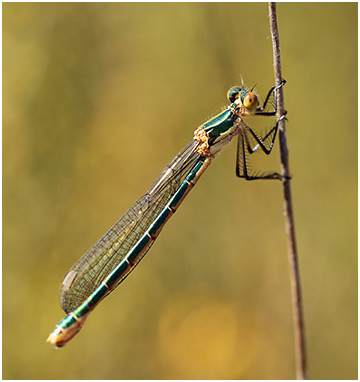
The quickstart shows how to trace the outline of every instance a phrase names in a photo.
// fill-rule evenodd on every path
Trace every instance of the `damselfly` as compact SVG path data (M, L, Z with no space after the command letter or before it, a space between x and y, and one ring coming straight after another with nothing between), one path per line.
M278 128L279 121L284 118L285 114L281 116L264 137L259 137L255 131L245 123L242 117L253 116L272 116L276 115L277 91L285 84L284 80L279 86L270 88L262 107L259 107L259 100L253 89L247 89L243 86L232 87L227 94L230 103L225 110L196 129L191 140L163 170L144 196L137 201L115 224L112 228L89 249L74 265L65 276L60 287L60 303L63 310L68 314L56 327L46 340L58 347L63 346L80 331L89 313L112 291L124 280L140 261L150 248L165 224L177 209L183 200L215 157L234 137L238 135L236 175L247 180L264 179L283 179L278 172L259 174L251 173L247 165L248 155L253 153L259 148L267 155L272 151Z

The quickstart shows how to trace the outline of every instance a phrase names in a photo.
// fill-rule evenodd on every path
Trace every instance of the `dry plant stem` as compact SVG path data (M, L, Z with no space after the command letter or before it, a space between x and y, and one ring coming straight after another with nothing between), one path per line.
M283 179L283 187L285 206L285 218L286 230L288 238L288 247L290 267L290 273L292 293L295 337L296 364L297 368L297 379L306 379L306 362L305 343L304 324L301 293L299 268L296 243L293 212L291 196L290 180L289 178L290 174L288 156L288 151L285 127L285 118L279 122L279 135L281 162ZM276 3L269 2L269 8L270 26L273 46L274 68L276 85L280 84L282 80L280 54L279 38L277 26L276 13ZM278 93L277 116L279 118L284 114L283 88L280 88Z

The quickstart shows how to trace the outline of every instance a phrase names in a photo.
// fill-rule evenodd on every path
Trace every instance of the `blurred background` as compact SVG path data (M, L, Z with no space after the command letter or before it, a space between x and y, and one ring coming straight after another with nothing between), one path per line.
M287 245L284 226L282 188L279 181L246 182L235 177L236 144L230 144L212 164L134 273L92 313L82 331L66 346L55 353L45 339L64 315L58 303L58 287L69 268L147 189L162 169L191 138L198 125L220 112L227 103L226 94L229 87L241 84L240 76L264 98L274 81L267 3L223 3L132 3L6 3L3 8L3 379L295 379L294 343ZM357 3L277 3L283 75L288 82L284 89L295 217L306 325L309 379L357 379L357 56ZM270 157L255 154L256 168L279 170L278 144ZM263 132L275 122L270 118L252 119L247 123Z

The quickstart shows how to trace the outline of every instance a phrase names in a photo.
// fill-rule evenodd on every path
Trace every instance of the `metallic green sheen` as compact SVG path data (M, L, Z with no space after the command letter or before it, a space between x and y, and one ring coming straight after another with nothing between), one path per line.
M79 318L83 317L86 314L91 311L91 304L87 301L86 301L77 308L73 313L74 314ZM92 306L93 305L97 304L93 301L93 302Z
M107 285L106 285L102 283L98 288L97 290L98 292L97 294L93 293L86 301L87 304L91 307L95 306L99 301L99 299L107 293L109 289L108 289ZM81 308L83 304L78 308L79 309Z
M194 166L168 203L163 209L153 223L131 250L126 257L127 260L132 263L131 269L135 266L144 254L143 250L149 247L152 242L154 241L164 225L170 213L169 207L176 209L181 199L189 187L189 182L193 180L200 169L203 165L205 158L201 158ZM108 291L106 285L112 290L125 276L129 271L130 264L124 259L109 275L104 281L88 298L80 307L73 312L79 317L80 317L87 313L89 309L87 305L92 306L99 302L104 297ZM152 235L154 236L153 240L149 237Z
M120 263L109 275L104 281L108 286L111 289L113 285L117 283L120 276L125 273L129 266L129 264L125 259L120 262ZM100 294L100 292L97 288L94 292L89 298L89 299L94 298L96 297L99 292L99 298L101 298L104 294L105 293ZM140 249L138 249L139 245L137 245L132 249L131 253L136 253L136 257L140 251Z
M232 115L232 111L229 109L221 113L207 122L203 124L203 129L207 132L208 132L220 125L224 122L228 120Z
M227 131L234 125L234 121L232 117L233 115L231 109L228 109L203 125L204 130L208 133L209 137L210 138L208 142L210 146L213 144L216 139L220 137L220 135Z
M143 249L151 240L149 236L145 233L134 247L128 254L126 257L126 258L129 262L134 263L136 262L138 256ZM116 268L114 271L115 272Z
M186 178L186 180L190 182L193 181L196 175L202 166L203 166L205 158L201 157L199 161L190 172Z
M214 129L209 132L209 140L208 142L210 146L214 143L214 141L218 138L225 132L229 130L234 124L234 122L232 118L229 118L218 125L214 127Z
M149 233L152 237L156 237L159 230L160 229L161 229L167 218L170 214L171 212L168 208L164 208L163 210L156 219L151 226L150 226L148 231Z
M178 190L169 202L168 204L170 208L175 209L179 203L181 199L189 187L189 184L185 182L183 182L181 186L180 186Z
M60 322L58 326L63 327L61 328L66 328L70 327L74 324L76 323L76 320L73 316L69 315L68 315Z

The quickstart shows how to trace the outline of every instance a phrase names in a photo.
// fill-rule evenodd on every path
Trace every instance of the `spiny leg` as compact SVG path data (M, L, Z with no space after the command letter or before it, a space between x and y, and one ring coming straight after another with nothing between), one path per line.
M241 178L248 180L269 179L278 179L280 180L284 178L277 172L267 173L259 174L261 173L255 173L251 174L249 169L249 165L247 159L247 153L246 155L245 141L246 139L241 133L238 138L237 153L236 171L236 175Z
M284 80L277 86L273 86L269 91L265 99L263 106L258 108L255 113L255 115L269 116L273 116L276 114L277 110L277 90L281 88L286 82L286 80ZM273 93L274 95L274 110L272 111L263 111L265 110L270 98Z
M250 139L251 138L247 137L247 142L249 142L248 149L249 153L251 154L257 150L259 146L265 154L268 155L270 154L273 148L277 133L278 129L279 122L286 117L287 112L285 112L276 122L275 126L263 137L259 138L253 129L248 126L244 127L245 134L250 133L251 135L255 140L257 144L251 148L250 143ZM270 137L270 143L267 148L267 141Z
M253 154L260 145L263 152L268 155L271 153L275 140L278 128L278 124L281 119L285 118L285 114L280 117L275 126L260 140L255 133L250 127L244 126L238 138L237 150L236 173L237 177L243 178L247 180L268 179L277 179L281 180L285 178L280 174L276 172L262 173L250 173L249 164L247 154ZM267 146L263 143L271 136L271 142L268 148ZM254 138L257 143L253 148L251 142L251 138Z

